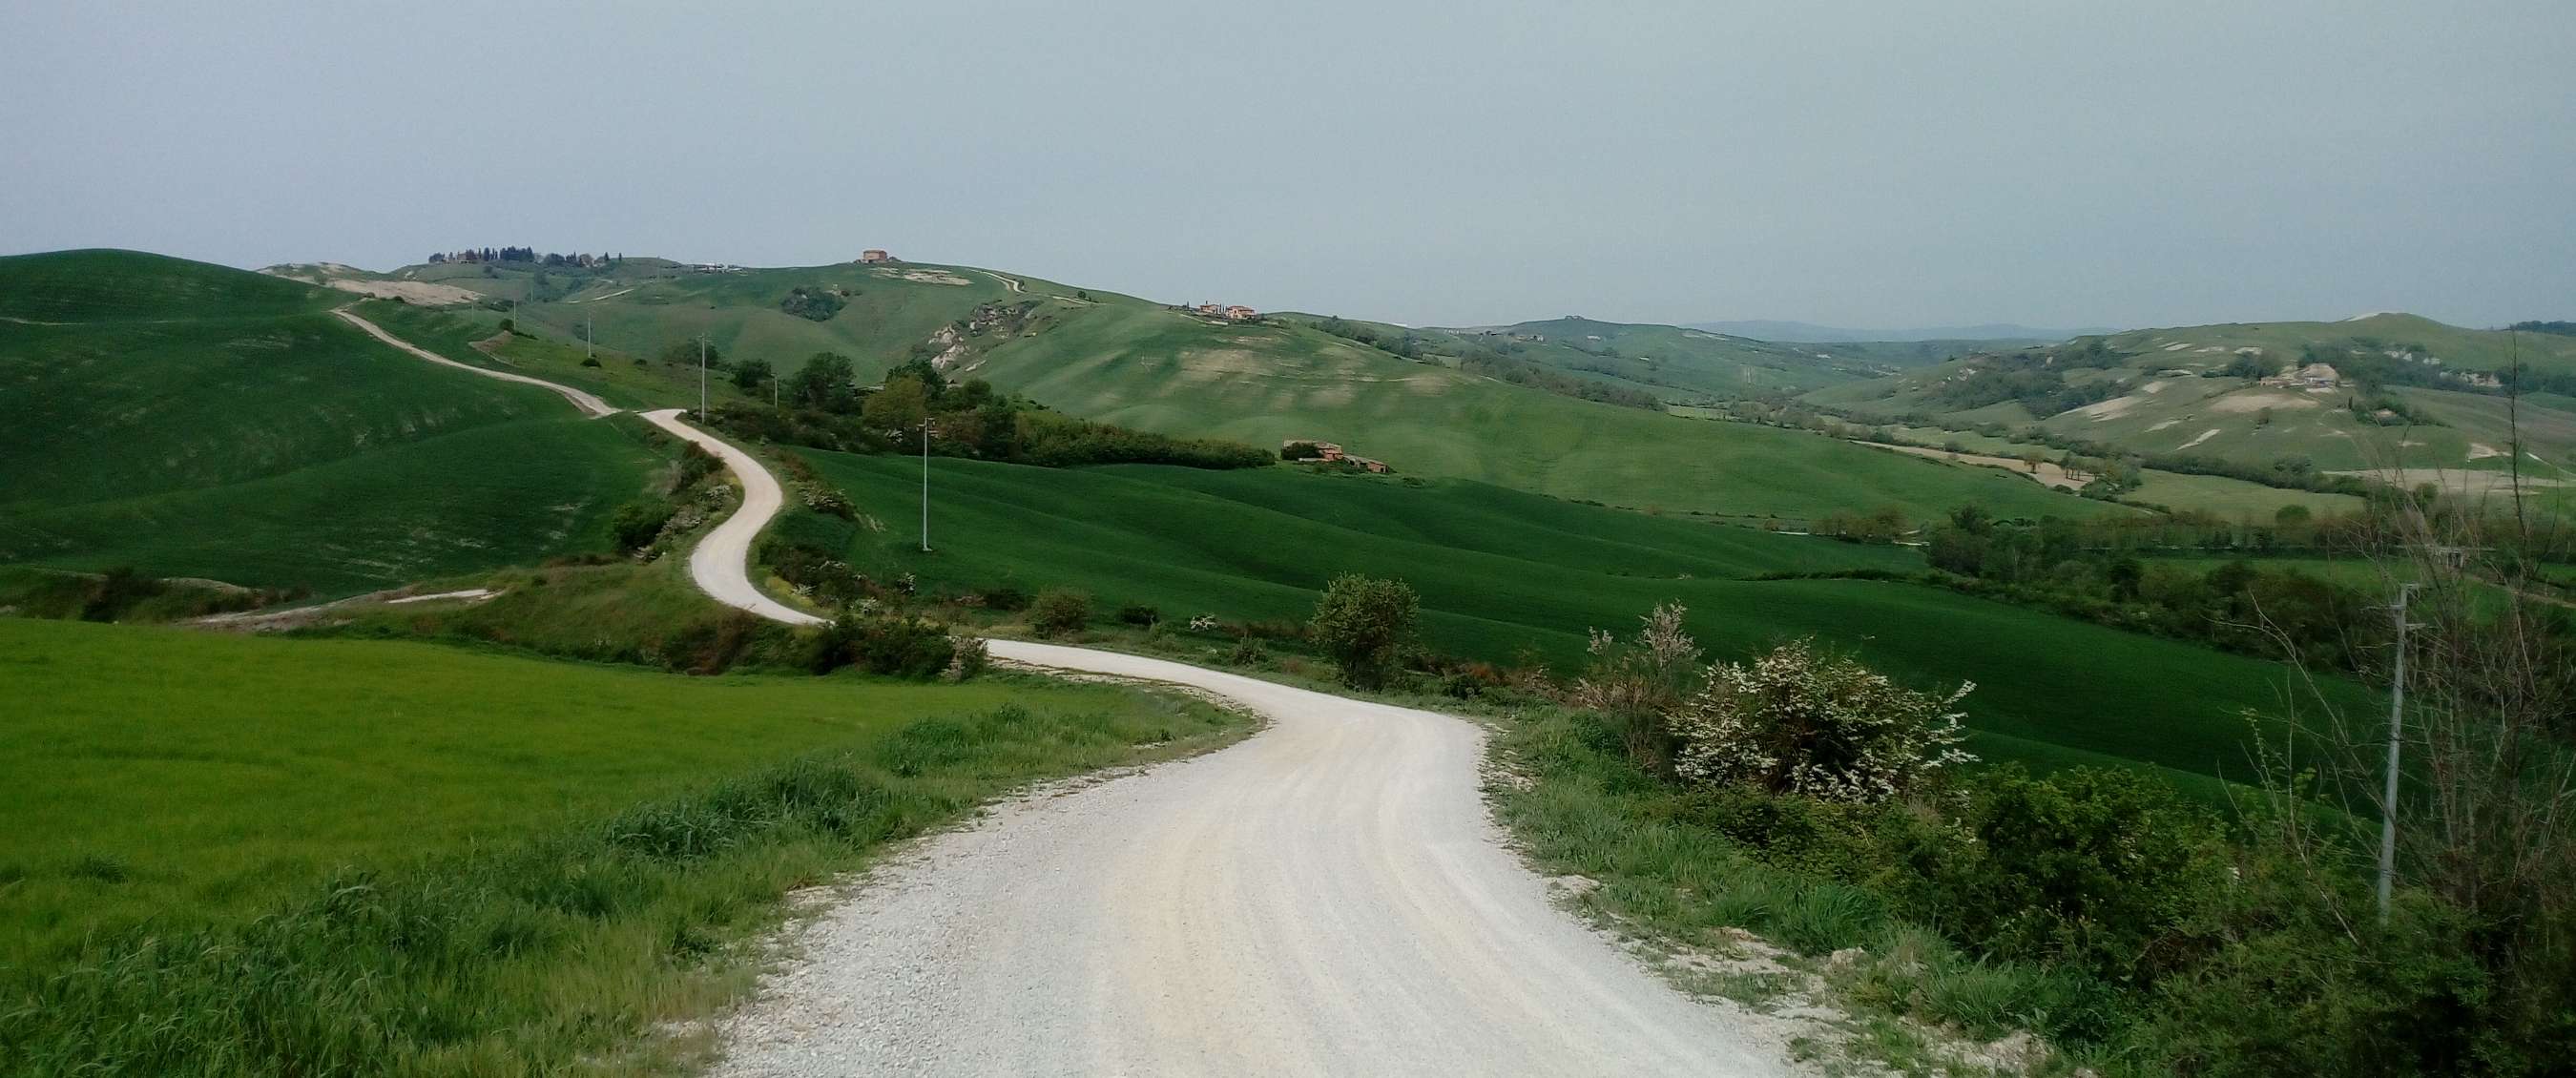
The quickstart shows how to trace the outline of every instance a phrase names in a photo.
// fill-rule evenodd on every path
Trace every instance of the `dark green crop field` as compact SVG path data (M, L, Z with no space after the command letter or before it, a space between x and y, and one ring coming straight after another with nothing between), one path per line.
M551 393L436 366L376 342L328 312L348 296L257 274L131 252L72 252L0 259L0 397L11 415L0 435L0 562L93 570L128 564L154 576L191 576L336 594L606 548L606 515L645 488L665 452L630 419L583 420Z
M1225 472L1144 466L1061 470L935 459L931 556L917 553L918 460L805 452L823 474L850 493L866 517L855 525L803 512L784 519L779 536L844 547L854 568L885 578L910 571L926 588L1069 587L1091 591L1101 617L1125 604L1153 605L1174 626L1203 613L1231 622L1305 618L1328 578L1345 571L1404 578L1421 593L1428 642L1447 653L1505 662L1526 648L1565 670L1580 668L1587 627L1626 631L1653 604L1678 600L1690 607L1690 628L1715 658L1738 658L1788 638L1809 636L1855 650L1872 664L1920 685L1978 683L1967 705L1982 753L2042 764L2143 761L2204 778L2245 775L2248 708L2275 714L2292 701L2279 666L1912 584L1863 580L1751 580L1762 572L1921 568L1913 553L1604 509L1456 480L1413 486L1399 480L1301 473L1291 467ZM2356 702L2359 690L2330 686L2339 702Z

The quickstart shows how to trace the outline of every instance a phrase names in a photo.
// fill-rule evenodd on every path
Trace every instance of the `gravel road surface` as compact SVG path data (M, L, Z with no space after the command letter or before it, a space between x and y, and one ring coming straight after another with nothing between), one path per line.
M993 641L997 658L1196 686L1251 706L1270 721L1266 731L1219 753L1003 805L973 828L932 837L879 868L793 938L791 958L726 1025L721 1075L1769 1075L1786 1073L1781 1046L1672 990L1603 938L1550 905L1545 884L1507 850L1479 795L1480 728L1457 718L1342 698L1161 660L1039 644Z

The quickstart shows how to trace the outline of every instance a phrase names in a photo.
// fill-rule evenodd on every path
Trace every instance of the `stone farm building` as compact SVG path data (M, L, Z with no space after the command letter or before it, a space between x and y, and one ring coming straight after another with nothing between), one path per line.
M1282 455L1287 456L1302 447L1312 449L1312 455L1304 458L1326 463L1347 463L1373 474L1386 474L1391 470L1384 461L1348 454L1340 444L1306 439L1288 439L1283 442Z
M885 249L865 249L860 255L858 261L863 264L881 264L895 261Z
M1252 308L1240 305L1222 305L1211 302L1197 304L1192 310L1196 313L1206 316L1222 318L1229 321L1251 321L1258 318L1258 312Z

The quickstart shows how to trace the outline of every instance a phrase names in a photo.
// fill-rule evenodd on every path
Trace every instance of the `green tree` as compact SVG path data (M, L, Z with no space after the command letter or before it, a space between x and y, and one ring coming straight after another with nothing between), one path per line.
M854 365L849 357L832 352L819 352L810 357L806 363L787 383L786 394L790 401L801 407L844 413L854 410L857 404Z
M883 388L868 396L861 410L862 421L869 428L879 431L906 431L920 424L927 414L928 398L924 384L908 375L889 378Z
M774 376L774 369L766 359L751 359L736 363L731 376L732 382L746 393L755 391Z
M1331 581L1317 608L1309 627L1312 639L1339 666L1344 683L1364 690L1382 688L1395 671L1402 648L1413 638L1419 607L1417 593L1404 581L1345 574Z

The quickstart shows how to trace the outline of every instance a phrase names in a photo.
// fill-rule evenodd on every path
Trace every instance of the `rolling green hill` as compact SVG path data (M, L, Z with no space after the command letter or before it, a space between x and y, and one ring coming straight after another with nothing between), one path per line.
M192 576L334 594L604 548L606 514L645 487L659 457L634 420L583 421L554 394L441 368L382 345L328 313L348 296L272 277L134 252L86 251L0 258L0 384L8 387L11 420L0 431L0 562L87 569L129 564L154 576Z
M2534 372L2576 372L2576 341L2549 336L2460 329L2413 316L2384 314L2345 322L2240 324L2135 331L2052 346L1970 357L1895 377L1816 390L1804 399L1854 416L2000 435L2030 431L2106 444L2137 454L2204 457L2254 467L2385 474L2407 484L2431 481L2479 495L2493 490L2508 463L2504 447L2518 440L2492 376L2517 361ZM2552 494L2576 478L2576 403L2551 393L2528 393L2519 417L2524 469ZM2280 373L2315 361L2335 368L2335 377L2292 383Z
M1669 325L1610 323L1575 316L1503 326L1452 329L1407 327L1334 318L1293 317L1339 335L1356 337L1408 357L1426 356L1454 364L1470 357L1502 364L1530 364L1577 377L1632 389L1659 400L1681 403L1800 392L1874 378L1945 360L1974 348L1970 342L1917 342L1811 345L1776 343Z
M1918 518L1975 500L2017 516L2106 512L2104 507L1980 469L1898 459L1797 431L1695 422L1514 385L1435 362L1418 362L1324 332L1296 317L1235 324L1144 300L967 267L857 264L781 269L695 268L659 260L633 259L603 268L577 271L470 265L412 266L393 275L519 298L522 323L554 340L579 342L586 322L602 346L643 357L702 333L729 357L762 358L790 371L817 350L853 355L864 378L915 355L938 356L954 375L981 377L1071 414L1164 433L1226 437L1261 445L1301 437L1337 441L1413 475L1460 478L1629 507L1792 518L1895 506ZM829 293L838 306L820 319L792 313L798 289Z
M1467 482L1310 474L1289 468L1218 472L1147 466L1054 470L946 459L933 462L934 555L919 554L913 522L919 479L916 459L803 453L868 515L855 525L802 511L785 518L774 535L845 551L852 566L883 579L910 572L929 590L1065 586L1089 589L1103 613L1129 603L1155 606L1175 624L1208 612L1230 622L1305 618L1329 577L1348 570L1407 579L1421 593L1428 639L1443 651L1503 662L1527 647L1564 668L1580 665L1587 627L1627 630L1653 604L1677 599L1691 607L1690 628L1716 657L1739 657L1782 639L1808 635L1859 651L1869 662L1919 683L1977 681L1970 708L1983 753L2047 765L2114 759L2146 761L2200 776L2243 773L2244 708L2278 709L2284 687L2281 667L1909 584L1854 580L1750 580L1764 571L1920 567L1914 553L1606 510Z

